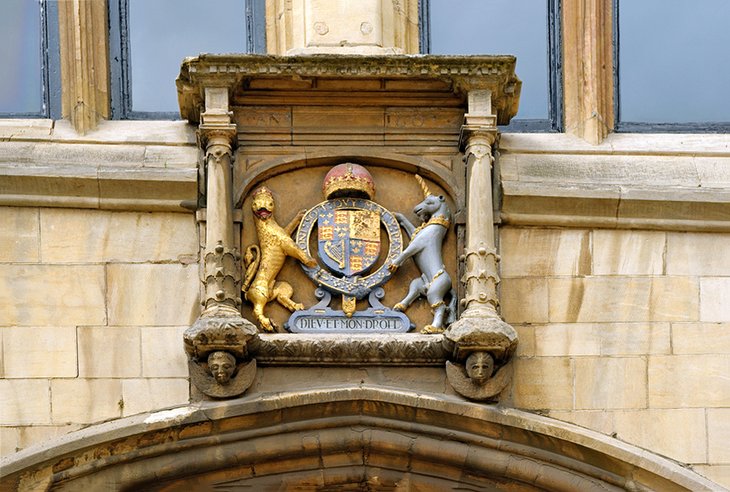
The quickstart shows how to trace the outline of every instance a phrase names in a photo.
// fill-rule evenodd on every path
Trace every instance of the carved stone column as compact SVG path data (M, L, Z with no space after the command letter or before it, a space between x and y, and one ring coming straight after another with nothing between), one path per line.
M236 125L231 122L231 114L228 110L228 92L226 88L205 88L205 111L201 115L201 124L199 128L199 144L204 151L204 161L206 181L206 223L205 246L202 263L204 291L203 311L196 323L185 332L184 337L192 382L204 394L218 398L236 396L244 392L250 385L255 374L255 360L247 361L247 345L256 335L257 331L253 324L241 316L241 281L240 254L234 243L234 225L232 179L232 166L237 135Z
M492 186L492 167L494 160L492 148L498 137L495 116L491 114L491 94L487 91L470 91L469 96L469 111L465 116L465 122L461 130L461 144L464 148L467 165L466 230L465 252L462 258L465 262L465 273L462 279L466 287L466 294L461 304L466 308L459 319L445 332L445 342L451 351L454 363L447 362L447 375L453 387L464 396L479 400L494 399L509 382L508 368L504 367L517 345L517 335L514 329L502 320L498 313L499 302L497 288L499 282L498 263L494 232L494 220ZM470 366L489 366L486 377L473 375Z

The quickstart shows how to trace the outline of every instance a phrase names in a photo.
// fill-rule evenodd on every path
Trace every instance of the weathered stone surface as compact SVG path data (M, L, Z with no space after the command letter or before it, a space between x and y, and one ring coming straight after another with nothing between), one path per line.
M21 326L50 326L56 324L63 326L86 324L91 325L105 324L106 318L104 299L104 266L18 265L0 265L0 325Z
M4 365L4 377L9 378L77 377L77 348L76 327L16 327L0 328L2 335L2 349Z
M694 321L698 319L698 284L697 279L685 277L589 277L570 279L549 279L550 322L630 322L653 321Z
M462 315L462 317L450 326L444 334L444 345L450 349L456 360L461 362L474 351L480 351L489 352L498 362L505 361L511 357L518 343L517 333L514 328L497 317L485 317Z
M534 327L534 354L540 356L620 355L668 354L670 350L670 323L553 323L546 325L539 325ZM520 344L524 343L521 336Z
M514 371L512 389L512 404L516 407L531 410L541 409L562 410L573 408L573 373L570 360L566 358L552 357L527 358L514 358Z
M672 323L671 329L672 339L672 353L677 354L730 354L730 323Z
M47 424L51 422L51 404L48 380L40 379L7 380L0 380L0 417L3 425L16 425Z
M397 466L395 479L410 472L410 462L438 462L438 468L420 468L437 473L444 468L451 470L445 476L463 477L464 466L480 475L504 477L548 490L556 483L573 485L578 489L623 487L628 476L640 490L712 490L709 483L675 463L621 442L549 418L509 408L498 409L415 391L386 389L352 382L325 390L304 390L263 395L234 402L213 402L203 405L189 405L84 429L58 445L5 461L9 484L17 484L21 474L50 467L62 460L70 472L81 466L91 466L97 473L75 475L74 484L93 491L95 485L141 483L161 485L163 480L175 480L195 465L203 484L212 484L231 477L220 475L221 461L230 458L232 464L256 463L256 469L273 473L267 479L280 481L284 472L301 470L302 462L315 467L317 477L330 470L317 469L326 459L331 464L347 460L347 454L360 456L360 467ZM188 438L207 435L213 426L218 438L204 439L191 446L184 444ZM46 487L55 484L60 476L44 475ZM283 422L290 431L283 440L279 431ZM250 468L244 467L243 478L251 477ZM148 458L140 461L140 444ZM298 445L303 453L290 453ZM513 466L515 461L529 468ZM446 442L446 453L439 446Z
M21 447L19 443L19 427L10 427L0 426L0 456L5 456L18 451Z
M579 230L536 229L530 228L513 228L509 227L500 229L500 250L501 254L500 273L502 277L542 276L557 275L585 275L591 273L590 236L589 231Z
M691 468L701 475L715 482L720 485L730 489L730 465L695 465Z
M534 226L625 228L641 228L680 231L730 231L730 195L728 191L728 141L726 135L650 135L612 134L601 145L590 145L570 135L504 134L500 142L500 167L504 192L502 212L503 224Z
M53 131L55 121L51 119L4 119L0 120L0 137L4 141L19 138L48 137Z
M258 369L257 377L248 391L251 395L274 391L295 391L299 388L334 388L340 385L346 385L350 382L355 381L361 384L384 386L395 388L412 388L417 386L425 391L454 394L446 380L443 362L440 367L421 367L417 373L412 368L395 366L390 367L384 366L365 367L354 365L333 367L303 366L297 367L267 366L261 365Z
M614 426L614 419L612 411L602 410L575 410L573 411L550 411L548 415L553 418L567 422L573 423L580 426L597 431L604 434L609 435L613 432Z
M584 409L645 408L647 403L646 386L646 360L642 357L600 357L581 357L574 360L575 382L575 409Z
M710 233L667 233L667 275L694 275L715 276L730 275L730 234Z
M70 424L68 425L39 425L12 427L0 427L0 454L5 455L28 447L68 433L79 429L81 426L77 424Z
M85 135L79 135L70 123L65 120L55 120L52 130L47 139L55 141L73 140L94 143L165 143L172 146L187 144L193 149L196 142L195 128L183 121L140 121L118 120L103 120L99 122L96 130ZM43 121L41 120L22 120L26 121Z
M39 262L39 234L38 209L34 208L6 207L0 207L0 262Z
M141 341L142 376L147 378L162 377L173 377L184 378L188 376L187 361L182 345L183 333L187 327L145 327L140 329Z
M730 355L705 355L701 357L689 355L678 355L674 356L659 356L649 357L648 372L648 383L649 407L660 408L701 407L719 407L730 406Z
M617 411L614 416L615 422L615 431L618 438L669 457L684 463L705 463L707 458L707 434L705 424L704 409L670 409L664 410L650 409L639 411Z
M73 423L93 423L112 418L119 418L122 414L123 401L122 392L122 379L57 379L51 381L52 420L54 424Z
M527 357L534 356L536 352L535 339L535 330L539 325L532 325L529 324L525 325L514 325L513 327L517 333L519 342L514 356L521 357Z
M700 321L713 322L726 322L730 321L730 277L709 277L700 279Z
M128 416L147 411L158 410L167 407L189 403L189 383L187 379L181 378L170 379L172 378L160 379L148 378L146 379L125 379L122 383L122 390L124 404L122 414Z
M112 212L104 211L80 211L72 209L41 209L41 253L44 262L61 263L124 262L177 260L180 255L197 255L197 233L193 214Z
M190 324L196 319L200 311L198 270L197 265L159 264L109 264L107 268L107 294L109 318L109 324L119 326L157 326Z
M140 348L140 337L139 328L131 327L93 326L93 327L78 327L78 338L79 378L114 378L139 377L141 373Z
M720 409L707 409L707 416L708 450L708 462L718 464L726 464L730 463L730 446L727 444L730 443L730 408L724 408Z
M509 279L503 280L500 284L501 289L500 293L501 313L506 322L510 324L521 323L543 323L548 321L548 282L544 279L539 278Z
M593 231L593 274L598 275L662 275L664 267L664 254L666 233L651 231L614 231L601 229Z

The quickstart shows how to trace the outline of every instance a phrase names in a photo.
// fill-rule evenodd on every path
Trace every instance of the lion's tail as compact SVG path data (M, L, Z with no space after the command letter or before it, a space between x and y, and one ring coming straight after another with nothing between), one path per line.
M243 260L244 262L245 276L242 285L242 291L246 294L257 272L261 261L261 253L258 245L251 245L246 248Z

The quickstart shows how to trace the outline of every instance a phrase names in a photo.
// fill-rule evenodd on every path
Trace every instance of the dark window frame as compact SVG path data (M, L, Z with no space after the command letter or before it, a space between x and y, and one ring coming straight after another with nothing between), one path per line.
M161 112L133 111L132 106L131 75L131 59L129 43L129 26L128 22L129 0L109 0L109 48L110 82L111 95L110 99L111 119L116 120L180 120L179 112ZM245 0L246 45L248 53L265 53L266 49L265 26L265 0Z
M562 60L561 4L560 0L546 0L548 16L547 22L548 48L548 119L524 119L514 118L507 126L500 126L500 130L504 132L521 132L558 133L563 131L563 95ZM426 54L430 53L430 13L429 0L419 0L419 20L421 27L421 34L420 43L421 53Z
M654 123L622 121L621 117L620 67L620 11L619 0L613 0L612 10L613 14L613 59L614 103L615 126L614 131L618 133L730 133L730 121L724 122L671 123L673 122Z
M40 59L41 63L41 110L37 112L0 112L0 118L6 119L19 118L45 118L58 119L62 118L61 100L60 45L58 19L58 2L49 0L39 0L40 31L41 41L40 45L41 53Z

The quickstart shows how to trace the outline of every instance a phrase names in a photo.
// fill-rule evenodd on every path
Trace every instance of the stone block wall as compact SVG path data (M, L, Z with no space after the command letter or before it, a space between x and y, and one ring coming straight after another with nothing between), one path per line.
M503 227L500 232L502 259L502 307L505 318L517 328L520 337L510 404L518 408L538 412L607 434L682 462L719 483L730 484L730 452L727 445L730 434L730 249L730 234L632 230Z
M153 213L29 207L0 207L0 454L4 454L93 423L188 402L189 394L186 359L182 347L182 332L197 317L199 308L198 235L193 213L157 212Z

